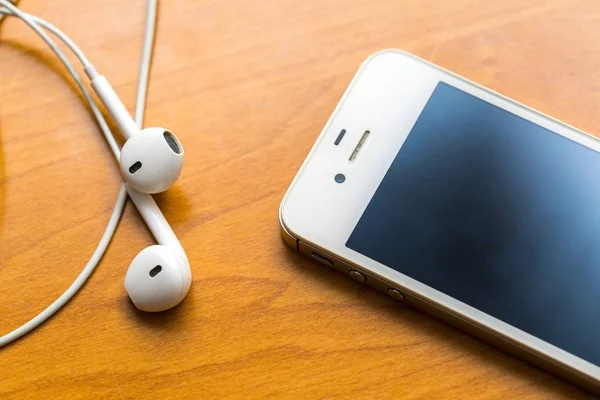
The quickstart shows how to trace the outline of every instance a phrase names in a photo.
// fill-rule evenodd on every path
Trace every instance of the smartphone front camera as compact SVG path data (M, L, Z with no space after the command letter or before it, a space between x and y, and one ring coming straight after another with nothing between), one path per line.
M346 178L344 174L339 173L337 174L336 174L334 178L335 182L339 183L340 184L344 182Z

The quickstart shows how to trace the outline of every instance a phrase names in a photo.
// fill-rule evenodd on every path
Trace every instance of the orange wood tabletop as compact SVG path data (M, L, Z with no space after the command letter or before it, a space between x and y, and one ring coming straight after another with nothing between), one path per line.
M177 185L156 198L187 252L194 276L191 292L179 307L157 315L135 311L122 286L125 272L134 255L154 241L137 212L129 203L110 249L84 288L63 310L36 331L0 351L0 398L367 398L589 398L588 393L441 322L292 252L280 239L277 210L281 198L361 62L374 51L399 47L593 134L600 129L600 3L596 0L508 0L504 1L448 0L310 0L253 1L235 0L174 0L161 2L145 125L165 126L176 132L186 149L186 164ZM70 285L90 256L104 228L118 192L120 176L112 155L68 74L41 40L19 21L11 18L0 25L0 335L12 330L46 307ZM144 0L22 0L21 9L47 19L69 34L113 85L127 106L133 110L146 7Z

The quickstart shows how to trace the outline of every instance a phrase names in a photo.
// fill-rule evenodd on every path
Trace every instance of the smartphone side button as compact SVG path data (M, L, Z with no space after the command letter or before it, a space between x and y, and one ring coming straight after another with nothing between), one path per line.
M324 256L321 255L321 254L314 252L311 253L311 258L312 258L321 263L330 267L334 266L333 265L333 261Z
M360 272L355 270L351 270L350 272L349 270L349 276L354 280L361 283L365 283L367 280L366 276Z
M389 288L387 291L388 295L394 299L399 301L403 301L405 300L405 296L398 290L393 288Z

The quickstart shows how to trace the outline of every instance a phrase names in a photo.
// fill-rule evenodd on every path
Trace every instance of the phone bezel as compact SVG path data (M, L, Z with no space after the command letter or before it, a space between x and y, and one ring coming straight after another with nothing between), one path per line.
M370 273L392 283L407 292L426 299L436 305L513 341L600 383L600 367L578 357L373 260L345 246L347 240L438 83L444 82L592 149L600 152L600 142L592 136L410 54L397 50L386 50L377 53L367 59L358 71L320 135L281 203L280 220L285 229L302 241L351 264L359 265ZM355 145L366 129L372 133L354 163L348 160ZM343 172L347 177L343 184L335 183L334 175ZM344 138L338 146L333 143L342 129L347 129Z

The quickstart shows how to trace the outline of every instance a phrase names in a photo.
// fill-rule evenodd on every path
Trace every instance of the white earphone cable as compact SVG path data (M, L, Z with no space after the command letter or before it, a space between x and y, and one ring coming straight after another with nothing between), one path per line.
M84 99L91 109L100 127L114 154L118 159L120 152L119 147L114 138L102 114L96 105L89 91L83 82L80 75L69 60L55 43L43 30L44 35L39 35L52 49L74 79L76 84L83 94ZM38 25L42 26L46 29L54 34L61 40L77 55L84 67L91 65L83 53L67 35L50 23L40 18L25 13L13 6L8 5L8 0L0 0L0 6L4 6L4 8L0 7L0 13L9 16L14 16L20 18L24 21L28 21L39 29ZM23 15L26 19L21 18Z
M35 317L20 327L0 337L0 348L28 333L46 321L71 299L78 292L95 269L105 252L113 236L126 204L127 194L124 183L122 184L116 202L105 230L95 250L90 259L76 279L62 295ZM48 22L25 13L15 7L7 0L0 0L0 15L16 16L26 23L48 44L68 70L82 92L115 156L119 158L119 148L102 114L93 100L87 88L83 83L80 76L72 65L69 60L53 41L40 27L41 26L54 34L69 47L86 68L93 68L83 53L68 36ZM157 0L149 0L143 49L143 53L138 82L135 119L138 126L142 125L145 107L156 20Z
M4 19L5 19L6 15L7 14L1 13L0 14L0 25ZM15 5L18 5L18 0L8 0Z
M135 121L139 128L143 127L144 114L146 107L147 94L149 78L149 74L151 66L153 51L155 35L158 4L157 0L148 0L145 30L142 49L142 55L138 77L138 83L136 97L135 114L134 112Z

